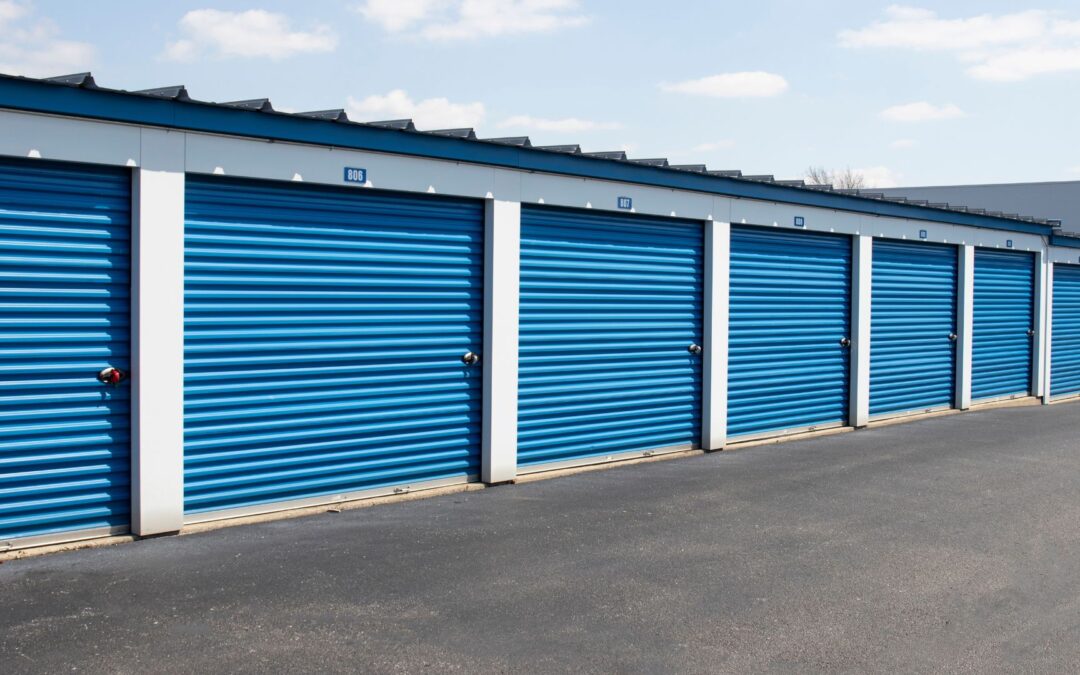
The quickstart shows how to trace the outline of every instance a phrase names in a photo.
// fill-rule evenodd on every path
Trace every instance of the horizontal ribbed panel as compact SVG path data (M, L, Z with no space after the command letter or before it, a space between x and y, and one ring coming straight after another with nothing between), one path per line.
M848 408L850 350L840 343L850 332L851 238L844 236L781 231L747 227L732 227L730 249L730 296L728 378L728 437L845 422Z
M474 474L479 472L482 366L464 366L460 356L482 348L483 278L483 203L422 196L394 196L370 191L188 176L186 196L185 251L185 507L188 512L214 510Z
M875 240L873 244L872 265L870 415L920 410L953 405L955 365L955 343L947 338L956 328L958 249L953 246Z
M1034 274L1034 255L1024 252L1010 252L975 248L972 362L972 399L981 399L1028 393L1031 387L1033 338L1027 333L1033 328Z
M1054 264L1053 269L1051 351L1051 364L1050 387L1052 396L1056 396L1080 393L1080 266Z
M98 382L95 374L108 365L129 369L130 207L130 175L128 171L34 161L0 160L0 451L0 539L129 525L129 385L109 387Z
M703 227L674 220L525 206L522 210L518 463L526 465L699 443L701 412L701 359L686 350L693 343L702 344Z

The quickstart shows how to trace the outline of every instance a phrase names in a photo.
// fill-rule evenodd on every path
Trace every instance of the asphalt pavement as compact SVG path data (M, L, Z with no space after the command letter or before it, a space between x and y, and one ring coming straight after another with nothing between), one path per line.
M606 673L887 672L1080 672L1080 403L977 411L843 434L637 465L419 500L11 561L0 566L0 668L4 673L423 672Z

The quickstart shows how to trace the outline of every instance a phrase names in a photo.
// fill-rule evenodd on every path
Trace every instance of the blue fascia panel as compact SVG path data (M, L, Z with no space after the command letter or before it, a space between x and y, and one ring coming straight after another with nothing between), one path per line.
M1056 246L1076 248L1080 248L1080 237L1052 234L1050 244Z
M745 198L871 214L1001 230L1051 235L1051 226L826 192L677 171L626 162L412 132L271 113L264 113L206 103L174 101L117 91L84 89L10 76L0 76L0 108L21 110L248 137L280 140L440 159L702 192L730 197Z

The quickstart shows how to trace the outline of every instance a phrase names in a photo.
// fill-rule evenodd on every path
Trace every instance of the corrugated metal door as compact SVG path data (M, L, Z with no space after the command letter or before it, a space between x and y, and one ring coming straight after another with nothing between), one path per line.
M952 406L954 400L958 252L955 246L874 240L873 244L871 322L870 412L872 416Z
M0 399L0 540L81 530L113 530L129 524L129 387L126 381L114 386L98 382L97 372L110 365L126 372L129 366L130 215L130 174L124 170L33 161L1 160L0 165Z
M771 230L748 227L732 227L730 250L730 299L728 377L728 437L843 424L847 420L849 389L851 280L852 240L847 236Z
M1080 266L1054 264L1053 269L1050 390L1052 396L1074 395L1080 393Z
M1034 257L1031 253L975 248L972 361L972 399L982 399L1029 394L1031 386L1034 326Z
M438 479L461 479L479 472L482 366L463 364L463 354L481 352L483 300L483 203L425 196L398 196L363 190L189 176L186 195L185 370L185 508L189 513L339 494Z
M700 444L701 410L701 357L690 352L689 347L702 344L703 230L701 224L656 218L524 206L522 210L518 464L529 465L578 460L594 456Z

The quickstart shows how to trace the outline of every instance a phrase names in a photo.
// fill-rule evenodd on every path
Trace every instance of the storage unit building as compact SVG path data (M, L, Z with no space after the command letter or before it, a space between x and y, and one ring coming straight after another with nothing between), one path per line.
M44 80L0 76L0 370L0 550L130 531L141 536L178 531L196 522L479 481L503 484L525 473L755 440L1000 398L1080 394L1080 309L1080 240L1060 235L1048 222L878 198L611 153L584 153L576 146L533 147L527 138L478 139L472 130L417 131L409 121L351 123L342 111L283 114L262 99L220 105L194 101L182 87L136 92L103 89L85 74Z

